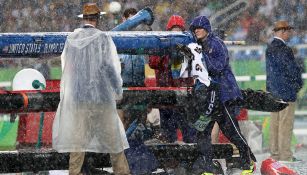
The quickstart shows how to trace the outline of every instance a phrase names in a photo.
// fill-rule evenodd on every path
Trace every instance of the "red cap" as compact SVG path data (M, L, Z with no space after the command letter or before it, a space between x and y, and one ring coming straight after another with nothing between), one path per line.
M183 18L181 16L177 15L172 15L174 16L171 16L167 24L166 29L167 30L169 31L170 30L174 27L177 26L181 28L183 29L181 30L185 30L185 22Z

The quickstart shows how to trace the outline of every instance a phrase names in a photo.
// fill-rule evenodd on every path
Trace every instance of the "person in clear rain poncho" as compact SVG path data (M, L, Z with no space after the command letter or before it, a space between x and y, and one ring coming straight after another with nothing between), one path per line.
M84 158L85 152L110 153L111 161L114 174L129 174L129 167L125 155L123 151L129 147L123 125L117 113L116 106L116 100L120 100L122 96L122 80L120 74L121 71L120 64L116 49L111 37L96 28L101 12L95 3L86 3L83 7L83 17L84 26L77 29L67 37L64 49L61 56L62 70L60 98L61 98L53 125L53 148L59 152L70 152L69 169L69 174L80 174Z

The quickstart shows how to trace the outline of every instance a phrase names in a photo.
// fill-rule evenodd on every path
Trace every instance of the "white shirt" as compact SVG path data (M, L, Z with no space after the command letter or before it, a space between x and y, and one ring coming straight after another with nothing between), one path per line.
M95 27L95 26L91 24L87 23L85 23L84 26L88 26L96 28Z
M286 43L282 38L274 36L276 37L273 37L282 41L282 42L286 44Z

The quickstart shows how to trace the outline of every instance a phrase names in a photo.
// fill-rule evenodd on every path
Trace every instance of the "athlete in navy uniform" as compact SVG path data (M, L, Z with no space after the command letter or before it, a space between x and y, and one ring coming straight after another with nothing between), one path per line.
M192 57L185 57L180 74L182 77L193 76L195 81L192 92L192 101L187 113L188 113L187 118L191 125L198 130L197 138L198 148L201 153L193 166L194 173L198 174L209 175L214 173L214 165L212 161L213 155L211 140L211 132L215 122L217 122L225 136L239 149L241 161L240 164L241 174L251 174L254 170L254 166L253 162L256 160L243 136L240 131L238 123L235 118L238 114L240 109L237 105L240 100L242 100L242 96L229 64L228 50L222 40L211 33L211 26L209 21L205 16L201 16L194 19L190 27L190 30L197 40L197 43L192 43L187 46L192 54Z

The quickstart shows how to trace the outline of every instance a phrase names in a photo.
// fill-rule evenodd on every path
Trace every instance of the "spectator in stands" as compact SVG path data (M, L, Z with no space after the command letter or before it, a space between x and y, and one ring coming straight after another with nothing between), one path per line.
M197 41L196 47L191 49L192 53L196 54L195 51L199 56L194 56L192 66L195 64L195 68L192 67L192 71L196 74L196 80L192 90L193 98L193 109L188 114L194 114L190 116L194 127L198 130L197 137L198 135L198 147L201 154L195 163L199 164L195 170L196 172L207 173L214 173L212 158L211 132L215 122L218 123L224 135L239 149L241 162L240 161L241 174L251 174L254 170L254 162L256 160L249 147L243 135L241 134L238 122L235 117L239 114L239 106L236 104L242 100L242 95L230 67L229 62L228 50L222 40L214 35L211 30L211 25L207 17L203 16L199 16L194 19L190 26L191 31ZM207 71L207 74L203 73Z
M69 31L79 25L72 14L76 14L80 10L78 6L81 2L70 0L63 1L47 0L42 0L29 3L27 0L19 0L18 3L13 3L16 1L7 1L3 5L0 2L3 15L3 19L7 19L7 23L1 23L0 26L2 32L50 32ZM139 1L136 3L130 0L120 0L122 7L129 8L133 7L141 9L147 6L151 7L153 9L155 16L155 22L152 27L156 30L163 30L164 25L167 21L169 16L175 12L180 12L182 17L188 21L192 21L191 16L195 16L198 14L204 14L204 7L212 13L222 10L232 3L234 1L212 1L208 2L199 0L195 1L187 1L184 3L178 0L168 1L164 0L154 1ZM246 14L249 14L250 18L260 22L269 23L269 24L265 26L270 26L270 22L266 22L262 15L264 15L268 19L274 19L274 21L282 18L290 20L295 23L300 30L304 31L307 25L305 25L307 18L305 18L307 11L305 0L287 1L263 1L250 0L247 9L245 10ZM246 33L249 28L247 25L242 23L250 20L243 14L239 14L242 18L240 19L241 25L235 25L233 21L227 22L232 25L222 24L223 27L227 26L229 30L237 33L229 33L229 38L240 37L244 41ZM104 16L104 24L99 26L103 30L109 30L114 27L114 15L109 13L108 15ZM263 28L260 37L260 42L263 42L262 32L267 30L267 28ZM106 4L110 3L110 1L104 0L100 2ZM251 30L259 28L256 26L251 26ZM255 15L258 13L262 14L259 16ZM62 14L66 14L64 19ZM83 3L89 1L81 1ZM106 7L106 11L110 10ZM232 29L234 25L236 29ZM285 13L284 9L288 11Z
M178 54L176 50L174 49L171 54L169 54L162 56L149 56L149 66L155 70L157 86L162 87L177 87L188 86L192 84L191 79L183 78L179 78L179 73L181 66L182 56ZM183 116L178 111L171 109L159 109L160 111L161 137L159 138L165 141L172 142L177 141L177 129L181 129L183 136L183 141L189 143L195 141L195 130L189 127L186 122L183 121ZM170 17L166 27L166 31L185 31L185 21L180 15L174 15Z
M119 175L125 175L130 174L129 168L124 151L129 147L123 125L116 111L116 100L120 99L122 95L122 80L120 76L120 64L116 49L111 37L96 28L101 12L96 3L86 3L83 7L83 14L79 17L83 17L84 26L77 29L67 37L64 49L61 56L62 66L61 89L61 97L54 121L53 126L53 148L59 152L70 152L69 169L69 174L76 175L80 174L86 151L87 152L110 153L114 174ZM103 174L101 172L96 174Z
M292 49L286 45L286 41L291 37L292 33L293 27L289 25L287 21L277 21L274 26L273 33L274 31L274 37L273 41L269 44L266 50L266 68L267 76L266 87L268 92L271 92L274 97L279 98L289 103L289 106L283 110L278 112L271 112L270 135L269 143L271 156L273 159L292 162L297 160L293 155L291 148L291 139L293 131L294 117L295 107L295 103L297 96L298 91L302 88L303 83L300 72L300 69L296 62Z
M266 21L264 17L260 13L256 13L253 17L249 26L247 34L246 39L247 44L251 45L255 45L261 42L261 36L262 32L266 25Z

